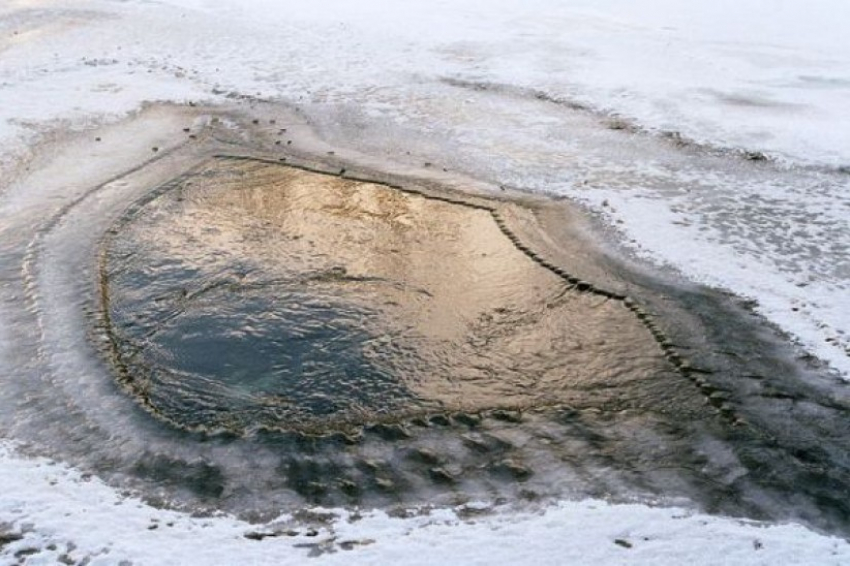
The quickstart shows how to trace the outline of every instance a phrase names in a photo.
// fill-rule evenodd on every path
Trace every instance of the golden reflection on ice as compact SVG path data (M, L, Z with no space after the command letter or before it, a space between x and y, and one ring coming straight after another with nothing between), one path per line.
M562 278L534 262L504 236L487 210L453 204L383 186L263 162L219 160L147 206L127 225L114 243L112 264L117 275L110 283L112 316L120 328L130 311L143 311L132 324L119 331L141 351L127 365L153 369L152 385L203 398L200 411L217 419L257 419L263 422L312 423L318 419L347 420L430 411L545 406L561 403L600 404L617 397L616 387L643 382L645 395L659 395L667 365L648 332L622 304L570 289ZM172 403L172 396L162 393L163 404ZM208 385L191 386L192 379Z

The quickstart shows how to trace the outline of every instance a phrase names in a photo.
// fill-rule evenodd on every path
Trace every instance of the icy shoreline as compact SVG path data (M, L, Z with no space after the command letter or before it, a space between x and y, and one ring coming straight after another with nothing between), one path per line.
M797 525L769 525L697 514L683 509L611 504L601 501L564 502L530 511L475 505L452 509L424 509L405 518L388 516L386 512L315 509L257 526L225 516L204 518L151 507L132 496L122 496L96 478L86 476L60 463L19 457L10 443L0 442L0 482L4 487L0 527L0 559L26 558L26 564L52 564L62 560L92 564L226 564L236 562L302 564L308 559L315 564L385 563L426 564L449 560L468 564L565 563L648 564L689 562L695 564L840 564L850 560L850 545L844 540L822 536Z
M469 516L467 511L448 508L429 510L430 514L410 519L389 518L384 511L364 511L365 520L351 524L346 510L325 527L299 525L294 537L285 534L291 529L286 519L257 527L224 516L195 521L191 516L151 507L131 498L116 506L121 497L94 478L60 464L48 464L46 460L18 458L11 449L2 454L0 468L30 486L29 490L14 490L19 496L3 498L2 507L14 523L7 533L12 540L6 555L35 549L48 564L64 554L80 559L90 556L106 563L120 562L119 553L138 561L157 563L162 555L147 555L147 547L121 546L133 540L146 540L127 530L113 531L110 526L120 522L107 514L134 507L142 518L130 525L141 531L167 532L182 544L190 535L201 542L209 533L216 554L202 559L214 563L227 552L228 562L256 552L256 561L272 560L270 553L286 552L294 562L313 552L329 562L347 556L361 556L363 561L383 561L397 555L405 562L416 563L409 553L421 543L423 562L438 556L494 559L493 555L480 555L480 547L491 547L494 532L510 541L523 540L499 549L498 559L520 560L530 552L559 564L563 556L606 561L657 562L659 555L674 562L678 557L711 556L709 550L718 547L718 538L727 543L722 549L724 560L750 563L763 559L790 562L807 560L810 552L823 552L824 559L843 556L845 541L818 535L801 526L776 527L697 514L681 509L654 508L643 505L615 505L593 500L576 503L563 502L541 507L501 509L496 513L474 518L474 525L456 515ZM189 118L180 107L153 108L144 118L97 131L111 144L78 140L65 149L69 153L51 152L51 166L35 172L42 200L75 200L73 193L65 193L64 182L72 181L78 191L85 191L86 183L113 180L117 186L126 182L114 172L145 159L154 143L160 149L155 153L178 168L185 166L183 159L170 152L180 145L167 139ZM54 475L38 481L28 469L59 469L78 480L58 484L67 498L53 499L42 487L55 479ZM55 173L94 149L95 177L85 168L61 180ZM5 195L10 206L27 204L32 196L18 187ZM111 420L110 414L123 412L104 405L89 416ZM44 297L47 311L56 312L61 297ZM570 525L576 525L579 541L563 537ZM308 127L298 129L299 143L305 143ZM115 542L107 554L102 543L106 538ZM761 554L769 543L775 549L776 555ZM71 518L93 516L92 522L75 522ZM165 529L169 522L186 527L182 530ZM97 505L85 502L94 493L99 499ZM592 525L592 536L578 528ZM98 486L96 491L86 491L90 481ZM173 554L193 552L189 545ZM765 528L777 537L764 536ZM652 529L642 530L642 525L654 525ZM128 143L115 145L118 138ZM192 143L183 148L191 153ZM34 532L26 530L34 522ZM439 525L430 523L437 516Z

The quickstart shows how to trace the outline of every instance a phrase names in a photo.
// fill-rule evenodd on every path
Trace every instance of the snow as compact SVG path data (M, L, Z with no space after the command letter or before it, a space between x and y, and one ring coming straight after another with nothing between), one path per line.
M255 0L250 2L187 0L112 3L94 1L67 3L44 0L10 4L3 22L4 92L15 104L4 104L3 123L59 114L126 111L129 100L186 98L194 86L208 91L211 84L245 93L292 98L306 95L338 98L348 91L404 89L416 75L425 80L452 74L533 88L571 97L629 118L647 128L675 130L698 141L771 153L792 159L834 165L850 165L850 115L845 111L850 95L850 46L844 29L848 8L842 2L822 0L812 4L781 2L768 11L757 0L706 2L685 8L672 0L642 0L491 2L476 0L402 3L373 0L354 4L340 0L318 2Z
M302 564L309 556L314 564L432 564L436 563L637 564L841 564L850 560L850 544L840 539L822 536L795 525L769 525L701 515L681 509L609 504L603 501L564 502L530 511L515 511L471 504L457 509L427 509L407 517L391 517L381 511L313 509L315 515L335 515L331 522L306 525L286 514L266 525L253 525L225 516L206 518L151 507L131 496L122 496L96 478L87 477L66 466L45 460L20 458L7 441L0 444L0 483L5 491L0 501L0 539L12 533L23 535L0 550L0 562L11 562L16 554L31 551L26 564L54 564L61 558L93 564L118 564L124 561L140 564L232 564L237 563Z
M69 130L83 130L121 119L149 101L225 101L233 95L297 104L331 142L394 159L440 163L474 177L570 197L606 219L635 254L679 271L687 279L729 289L759 301L758 311L838 372L850 375L850 176L838 170L850 166L850 4L839 0L793 1L723 0L685 4L674 0L445 0L421 1L131 0L9 0L0 6L0 178L28 159L36 143ZM847 545L794 526L765 526L642 506L614 506L592 501L562 503L536 513L502 511L464 522L448 509L409 519L392 519L375 510L354 523L341 518L319 535L245 540L252 527L227 517L204 519L153 509L59 464L22 458L6 443L0 451L0 522L13 517L13 529L34 525L24 538L3 548L3 559L32 544L42 549L30 562L52 563L73 542L72 557L92 556L92 563L162 562L302 561L311 549L299 546L337 537L318 561L433 562L442 558L465 562L658 562L659 555L669 562L824 563L848 561ZM664 132L721 151L719 155L669 143ZM734 156L737 150L763 153L777 162L749 163ZM638 128L638 133L599 129L611 117ZM342 540L375 540L343 551ZM630 540L631 549L614 543L614 539ZM153 517L162 526L148 531Z

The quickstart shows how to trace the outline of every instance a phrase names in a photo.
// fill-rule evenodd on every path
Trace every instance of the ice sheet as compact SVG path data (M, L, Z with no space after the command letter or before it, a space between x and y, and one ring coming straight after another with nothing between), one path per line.
M850 43L840 24L849 17L847 3L822 1L812 6L785 2L766 10L760 1L716 2L684 7L669 0L534 2L343 2L263 1L63 2L43 0L7 4L0 13L0 136L4 149L0 170L24 159L33 141L50 129L82 128L129 113L145 101L223 100L248 96L297 104L310 119L322 124L328 139L397 158L438 162L474 175L528 189L565 194L607 216L638 254L678 268L688 277L759 300L759 310L810 351L846 374L850 369L850 308L847 291L850 233L845 219L850 205L850 176L839 171L850 163ZM681 140L727 151L728 159L710 163L670 155ZM608 115L616 137L598 139L598 124L586 124L577 132L575 121ZM734 151L777 158L780 164L741 165ZM632 126L659 136L631 133Z
M723 287L759 301L758 309L800 344L845 374L850 372L850 228L846 222L850 200L850 37L845 32L850 6L838 0L804 3L727 0L686 5L670 0L576 0L388 2L234 0L92 1L13 0L0 5L0 179L26 164L37 141L119 119L149 101L218 101L246 97L297 104L331 142L410 162L430 162L520 188L568 196L608 219L622 241L638 254L681 271L689 279ZM847 561L847 545L795 527L765 527L659 509L586 502L561 504L539 515L503 514L467 523L445 510L417 519L389 519L376 511L359 522L336 522L336 554L322 554L322 560L404 561L563 562L671 561L795 563ZM0 457L3 520L13 516L13 532L35 525L23 540L4 547L4 559L32 544L43 550L31 560L50 563L73 541L72 557L94 556L91 563L114 563L127 556L136 562L265 560L301 562L311 548L331 535L244 539L250 527L227 518L204 520L149 508L59 465L19 458L4 447ZM775 163L741 159L738 150L777 159ZM346 553L342 541L373 540ZM176 525L148 530L153 517Z

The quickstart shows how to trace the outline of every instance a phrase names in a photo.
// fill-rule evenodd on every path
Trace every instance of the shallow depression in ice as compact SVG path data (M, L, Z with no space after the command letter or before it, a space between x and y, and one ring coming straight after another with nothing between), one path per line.
M373 183L355 181L286 166L248 160L217 159L144 198L118 220L103 243L100 275L104 316L111 339L110 357L119 379L147 409L169 422L193 430L242 432L255 429L320 430L450 411L477 412L499 408L528 409L576 402L594 389L657 380L667 366L660 349L640 322L619 302L575 290L558 274L534 261L503 233L488 208L428 197Z

